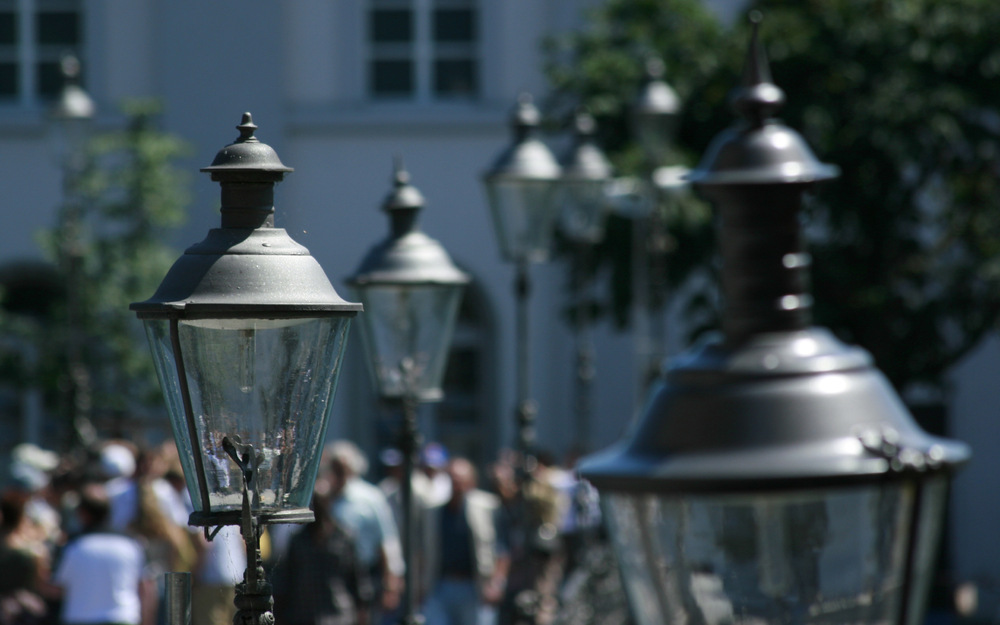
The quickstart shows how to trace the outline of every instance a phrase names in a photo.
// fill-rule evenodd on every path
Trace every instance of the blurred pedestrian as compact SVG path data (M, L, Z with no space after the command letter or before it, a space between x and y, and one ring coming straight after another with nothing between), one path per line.
M145 557L139 543L133 538L109 530L110 503L106 490L100 484L89 484L83 487L76 509L82 532L67 544L56 570L53 581L63 589L61 622L66 625L95 625L99 624L140 625L144 612L142 603L152 596L151 580L144 576Z
M355 537L359 561L364 571L369 576L375 599L371 610L370 619L373 624L380 623L382 614L392 613L399 605L405 566L398 531L389 503L380 489L362 478L367 471L367 460L357 446L348 441L335 441L325 450L328 459L327 474L331 498L331 515Z
M211 541L201 540L198 563L194 571L192 589L192 625L232 625L236 610L234 603L236 584L242 581L247 564L246 547L238 526L229 525L221 528Z
M26 515L26 507L29 497L26 493L9 488L0 499L0 591L0 625L38 625L49 620L50 602L58 597L60 591L52 585L50 578L50 554L45 544L43 535Z
M425 483L426 494L425 498L427 505L432 507L442 505L451 498L451 480L446 469L449 461L447 449L441 443L431 442L423 447L421 454L421 464L422 476L427 479L420 481Z
M278 622L289 625L368 625L368 612L373 598L369 575L361 569L353 537L329 513L331 505L329 485L320 480L313 497L314 521L292 535L284 556L278 560L274 573L275 616Z
M492 625L496 623L497 607L504 595L510 561L498 520L499 500L495 495L477 488L477 471L469 460L459 457L451 460L446 470L451 480L451 496L448 502L433 509L429 523L435 530L433 543L428 548L428 558L435 583L424 607L424 614L427 623L437 625Z

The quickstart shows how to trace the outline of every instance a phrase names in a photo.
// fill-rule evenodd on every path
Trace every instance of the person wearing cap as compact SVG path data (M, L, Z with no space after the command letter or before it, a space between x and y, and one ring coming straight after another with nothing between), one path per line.
M450 500L451 496L452 481L446 469L449 462L448 452L441 443L431 442L424 447L421 455L423 475L427 478L427 489L426 502L429 507L442 505Z

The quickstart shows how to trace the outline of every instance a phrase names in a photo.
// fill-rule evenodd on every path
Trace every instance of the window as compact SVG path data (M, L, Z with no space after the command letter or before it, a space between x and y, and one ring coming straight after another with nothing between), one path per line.
M474 282L466 288L459 311L443 383L444 399L433 407L433 424L428 434L445 445L453 454L467 457L482 465L494 459L496 450L491 442L499 431L494 406L496 376L489 358L495 353L493 326L485 297L478 283Z
M435 101L474 98L478 92L479 66L477 55L478 27L475 0L370 0L368 20L368 37L370 48L368 71L369 94L375 99L394 99L418 101Z
M30 106L55 97L64 85L59 65L61 57L69 52L80 56L83 26L79 0L0 0L0 101L15 102Z

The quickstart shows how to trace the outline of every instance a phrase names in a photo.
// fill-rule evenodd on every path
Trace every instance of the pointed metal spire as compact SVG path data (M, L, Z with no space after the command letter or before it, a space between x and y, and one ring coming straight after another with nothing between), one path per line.
M784 92L771 82L771 74L759 37L760 13L755 11L751 15L753 30L742 85L733 92L731 99L734 109L745 120L719 134L709 147L699 165L688 177L696 185L709 186L755 184L809 183L836 177L840 173L837 167L819 162L800 134L773 118L773 114L782 106L785 100Z
M382 203L382 208L391 213L395 211L417 211L423 207L425 202L424 198L419 190L410 184L410 175L405 168L402 156L398 154L393 158L394 168L392 179L393 188Z
M292 168L285 166L280 160L275 150L254 136L258 126L253 123L251 113L245 111L241 117L241 123L236 127L240 134L234 142L219 151L210 166L202 168L202 172L210 173L214 181L220 181L224 178L235 180L243 177L245 172L254 172L269 180L280 181L286 173L293 172Z
M743 74L743 85L732 94L732 104L736 112L755 126L761 126L783 106L785 101L785 94L779 87L773 84L769 65L765 50L759 40L759 29L762 18L760 11L752 11L749 18L752 25L752 34Z

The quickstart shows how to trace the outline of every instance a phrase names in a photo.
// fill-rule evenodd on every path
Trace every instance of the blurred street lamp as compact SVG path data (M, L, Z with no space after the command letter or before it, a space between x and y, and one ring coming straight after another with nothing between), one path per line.
M964 444L930 436L919 428L866 351L842 344L826 330L810 326L811 299L806 290L809 263L799 222L802 194L815 183L837 176L837 168L818 162L800 135L772 118L784 100L757 45L757 13L743 85L732 100L743 121L718 136L691 177L696 187L718 205L724 294L723 337L678 357L627 439L587 460L580 472L600 490L637 623L889 623L912 625L920 622L951 475L970 455Z
M62 195L57 224L57 261L65 279L67 362L66 406L76 437L86 446L95 440L94 429L90 419L92 405L90 372L85 364L83 339L80 329L81 304L79 288L83 257L84 199L80 191L80 178L86 165L86 151L97 106L80 84L81 65L74 55L66 55L61 60L60 67L63 77L63 86L57 99L49 111L49 139L62 176Z
M307 523L313 519L310 503L351 318L362 309L361 305L344 301L336 292L317 261L283 229L274 227L273 186L292 170L281 163L274 150L253 136L257 127L245 113L235 142L220 151L206 171L221 185L221 227L211 230L203 241L188 248L172 267L152 298L129 306L144 323L194 508L189 523L206 529L239 524L246 543L248 565L242 583L237 585L237 622L272 623L270 586L264 579L259 542L265 523Z
M636 352L639 356L639 382L636 395L643 402L649 389L662 372L666 343L664 312L667 296L667 258L670 246L665 214L673 194L689 186L684 177L688 172L686 167L665 165L674 157L673 142L677 120L681 111L681 102L675 91L664 80L664 63L658 58L648 58L645 65L645 74L640 90L631 106L630 117L633 137L640 144L644 157L642 187L644 210L633 216L633 284L637 306Z
M540 114L529 95L522 94L511 117L513 141L500 155L483 177L495 230L503 259L516 264L515 295L517 306L517 328L516 337L518 451L522 454L522 468L529 472L534 466L534 423L537 409L530 392L529 316L530 283L529 263L546 261L550 254L558 211L557 203L553 202L554 184L560 176L560 167L547 146L533 135L540 122Z
M559 160L561 172L554 200L560 211L560 227L573 248L570 258L570 279L573 316L572 323L576 353L575 374L576 393L574 407L576 426L574 434L574 447L578 450L585 449L589 441L592 409L592 387L595 374L595 357L591 331L592 320L590 291L593 286L589 266L594 247L603 239L608 208L608 186L612 176L612 166L594 139L596 129L593 117L584 111L578 111L574 118L574 137L569 147Z
M415 546L416 542L413 503L413 479L420 443L417 409L420 402L439 401L443 396L441 385L460 300L469 277L455 266L442 246L419 230L417 218L425 200L418 190L409 184L408 173L398 164L394 176L394 188L381 205L390 218L390 234L370 250L348 283L367 311L361 326L373 382L380 397L387 402L402 405L404 421L398 444L404 460L401 493L404 556L406 564L402 625L413 625L424 621L416 611L414 589L416 584Z

